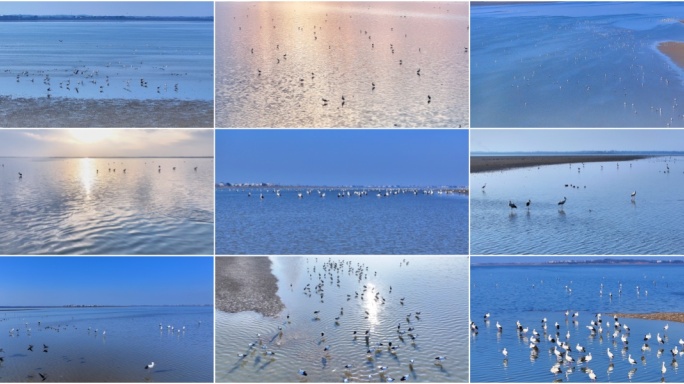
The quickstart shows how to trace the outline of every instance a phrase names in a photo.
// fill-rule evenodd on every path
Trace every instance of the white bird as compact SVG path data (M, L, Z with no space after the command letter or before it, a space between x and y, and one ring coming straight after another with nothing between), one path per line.
M607 348L607 354L609 359L612 360L614 356L615 355L611 352L610 348Z
M506 348L503 348L502 353L504 356L504 358L507 358L508 352Z
M586 362L587 364L592 360L592 356L590 351L589 354L585 356L580 359L581 362Z
M664 341L662 337L660 337L659 332L656 337L656 338L658 342L658 343L663 344L664 344Z
M588 374L590 379L593 381L595 381L597 377L595 373L590 369Z
M636 360L631 357L631 354L629 354L628 357L628 362L633 365L636 365L637 364Z
M665 372L666 374L667 368L665 366L665 362L662 362L661 372L664 377Z
M634 200L636 195L636 191L635 191L631 193L631 199Z
M551 367L550 372L554 374L555 375L556 375L563 372L561 370L559 364L555 364L555 365Z
M153 362L152 362L144 367L146 368L144 369L150 369L154 368L155 363Z

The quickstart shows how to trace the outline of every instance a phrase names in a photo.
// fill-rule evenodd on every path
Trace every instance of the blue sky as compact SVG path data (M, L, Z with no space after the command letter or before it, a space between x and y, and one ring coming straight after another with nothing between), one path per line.
M0 306L16 306L84 304L111 305L197 305L213 303L213 257L1 257L0 264Z
M226 182L264 182L299 185L455 185L464 186L468 184L468 130L280 130L216 130L216 180Z
M599 129L595 130L577 129L572 130L558 129L475 129L471 131L471 150L475 152L512 152L557 151L561 152L578 151L684 151L684 130L635 129Z
M65 2L40 1L36 2L27 1L23 2L0 2L0 15L14 15L18 14L35 15L84 15L107 16L213 16L213 2L188 1L184 2L143 2L121 1L113 2L97 1L83 2L77 1Z

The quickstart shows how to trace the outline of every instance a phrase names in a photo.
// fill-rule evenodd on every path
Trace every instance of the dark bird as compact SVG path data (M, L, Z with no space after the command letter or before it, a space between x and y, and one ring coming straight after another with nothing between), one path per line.
M21 177L22 179L23 175L20 171L18 174L20 179Z
M430 95L426 96L428 97L428 101L427 102L428 104L431 103L431 96Z
M529 209L531 202L531 201L529 198L528 201L526 203L526 207Z
M510 210L514 209L517 209L517 206L509 200L509 207L512 209Z
M33 351L33 345L29 345L28 349L29 351Z
M45 381L46 379L46 375L45 375L41 373L39 373L39 375L42 379L42 381Z
M564 205L567 200L567 199L565 196L564 199L558 202L558 207L559 205L561 209L562 209Z

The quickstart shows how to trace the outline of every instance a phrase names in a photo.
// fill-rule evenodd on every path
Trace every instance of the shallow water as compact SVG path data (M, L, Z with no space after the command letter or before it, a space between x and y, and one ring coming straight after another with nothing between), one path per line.
M478 325L480 334L471 337L471 381L476 382L550 382L556 379L573 382L590 382L589 376L581 368L591 367L600 382L653 382L660 381L662 361L666 366L665 381L682 382L682 375L672 363L671 349L678 345L678 340L684 336L684 324L663 321L623 318L618 321L629 326L628 344L624 345L620 338L624 331L614 340L612 334L614 330L612 312L638 313L683 311L681 298L683 294L679 282L684 266L664 265L600 266L596 265L574 266L561 265L557 266L492 266L471 268L471 317ZM551 351L554 347L543 334L541 320L545 316L548 321L548 334L555 338L555 322L559 323L560 341L566 341L566 332L570 332L571 356L577 361L586 354L575 350L578 343L593 355L589 364L565 364L561 367L563 374L556 377L549 371L557 359ZM529 344L533 328L542 334L538 358L531 358ZM602 314L603 334L592 336L587 327L598 312ZM519 337L515 329L517 320L530 329L524 337ZM656 340L657 334L663 337L665 324L669 324L665 345L659 345ZM642 353L643 337L651 332L650 349ZM579 312L579 318L565 317L566 310ZM614 354L612 370L609 374L610 362L606 349ZM507 349L509 358L506 365L502 352L503 348ZM627 361L630 354L638 362L633 366ZM486 312L491 314L489 322L485 323L483 317ZM504 327L499 335L496 326L497 321ZM565 375L570 366L575 372ZM658 349L665 349L659 357ZM629 371L636 368L631 378ZM622 295L618 294L622 283Z
M12 382L41 381L39 374L46 375L46 381L79 382L211 382L213 378L213 307L103 307L99 308L43 308L10 310L0 307L0 322L3 328L1 339L4 361L0 366L0 381ZM147 371L144 367L152 361L156 364L153 369ZM47 352L43 352L43 345L48 345ZM28 350L28 345L33 345L33 351ZM169 330L168 325L174 326L174 331ZM163 329L158 328L161 322ZM12 333L11 329L19 330Z
M4 37L0 46L0 126L8 127L213 127L213 22L195 21L37 21L33 22L0 22L0 34Z
M272 190L241 191L216 189L216 221L217 254L463 254L468 252L468 195L426 195L400 194L385 198L376 197L377 191L370 191L368 196L360 197L354 196L338 198L339 190L327 190L325 198L320 198L315 190L309 196L305 191L283 190L279 199ZM299 199L296 193L302 193L304 197ZM262 192L265 197L262 201L259 197Z
M504 171L471 174L471 185L481 186L487 184L485 192L477 191L471 195L471 254L684 254L680 233L684 228L684 221L678 213L684 208L680 192L684 186L684 157L657 157L647 159L619 163L614 162L580 163L524 168ZM559 210L557 203L567 197L563 210ZM508 205L509 199L518 206L517 210L511 210ZM532 201L529 211L524 207L528 198ZM636 199L631 201L630 194L637 191ZM669 165L670 173L664 173Z
M468 262L466 257L412 257L408 258L392 257L332 259L340 265L339 272L332 270L333 282L322 268L329 258L273 257L273 274L278 278L278 293L286 308L275 318L264 317L253 312L228 313L217 311L216 380L223 382L291 382L300 381L323 382L339 382L346 378L350 381L385 381L389 376L398 381L404 375L409 375L409 381L436 382L464 382L468 380L468 352L466 318L468 299L466 286ZM324 298L317 295L318 273L324 274ZM369 344L373 347L372 360L367 359L367 346L364 337L366 329L370 331ZM388 352L388 341L399 347L394 355ZM447 355L441 366L434 363L435 356ZM362 295L365 285L368 289L364 299L355 297L355 291ZM358 264L364 264L362 276L356 275ZM303 289L308 283L311 288L311 297ZM387 370L382 375L376 366L386 366ZM409 367L409 359L415 359L413 372ZM397 331L397 324L407 333L400 335ZM298 374L299 369L307 370L307 377ZM379 341L385 344L375 352L375 346ZM238 352L248 354L245 358L237 357ZM247 346L252 342L258 342L254 349ZM408 333L417 337L413 343ZM266 355L266 351L274 351L275 355ZM314 320L316 309L320 320ZM376 301L374 292L381 293ZM405 319L410 312L410 323ZM284 327L281 335L278 326ZM340 317L337 325L334 317ZM354 338L354 329L359 335ZM418 319L415 312L421 312Z
M0 45L1 68L0 75L0 88L2 95L26 98L47 97L48 92L53 97L63 97L85 99L154 99L211 100L213 87L213 22L152 21L38 21L34 22L0 22L0 32L5 38ZM146 82L148 86L141 86L141 78Z
M217 127L465 127L469 125L468 116L468 55L463 49L468 46L468 3L354 2L341 3L329 2L263 2L257 3L219 2L216 6L216 102Z
M116 254L120 255L147 254L213 254L213 158L153 158L145 159L123 158L68 159L50 158L2 158L0 170L0 254ZM18 178L18 172L23 173L23 178Z
M521 4L472 7L472 71L472 126L484 127L684 127L684 106L681 101L684 90L684 71L657 50L657 43L665 41L684 41L684 9L677 3L567 2L548 4Z

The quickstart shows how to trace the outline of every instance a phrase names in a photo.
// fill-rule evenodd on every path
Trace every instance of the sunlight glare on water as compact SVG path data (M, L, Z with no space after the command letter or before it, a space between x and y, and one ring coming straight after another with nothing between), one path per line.
M217 127L456 127L469 125L468 30L468 3L389 2L218 2L216 8L216 93Z
M386 381L392 377L398 382L403 375L416 382L464 382L468 381L467 294L468 259L464 257L431 257L427 256L399 257L387 256L371 258L351 257L346 259L322 257L271 257L271 271L277 279L278 289L277 294L285 307L276 317L266 317L251 311L232 313L217 311L216 380L220 382L340 382L345 378L351 381ZM323 269L324 263L337 263L338 269ZM439 365L435 356L447 356ZM297 373L300 368L309 374L305 377ZM240 271L258 276L261 272ZM307 295L307 283L311 289L312 295ZM321 281L323 289L314 288ZM259 291L247 295L258 297ZM365 341L366 331L370 337Z

